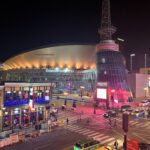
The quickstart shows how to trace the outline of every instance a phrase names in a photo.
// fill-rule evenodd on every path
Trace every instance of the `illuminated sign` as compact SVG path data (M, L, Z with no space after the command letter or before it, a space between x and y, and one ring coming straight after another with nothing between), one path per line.
M150 81L148 81L148 86L150 89Z
M107 89L101 88L97 88L97 98L100 99L107 99Z
M108 83L106 82L99 82L98 81L97 86L103 87L107 87L108 85Z

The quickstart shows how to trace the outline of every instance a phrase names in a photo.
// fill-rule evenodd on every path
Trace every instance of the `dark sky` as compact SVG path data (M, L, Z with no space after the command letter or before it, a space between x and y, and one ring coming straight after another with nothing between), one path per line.
M45 45L49 45L59 43L98 43L100 39L97 31L100 25L101 13L101 0L49 0L49 2L43 0L38 2L37 0L35 1L15 1L17 0L9 1L8 0L4 2L0 2L0 21L1 19L0 28L0 62L2 62L10 57L22 52ZM137 52L142 53L149 52L150 48L150 6L148 0L143 1L139 0L111 0L111 6L112 24L118 28L117 32L115 36L121 37L126 41L123 43L120 42L121 46L121 50L126 58L129 57L129 53Z

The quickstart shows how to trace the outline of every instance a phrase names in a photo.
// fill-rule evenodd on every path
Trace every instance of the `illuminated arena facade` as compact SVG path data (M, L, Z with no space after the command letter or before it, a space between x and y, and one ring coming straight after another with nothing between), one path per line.
M65 45L61 46L55 46L37 49L22 53L7 60L3 63L3 68L2 79L3 81L16 82L28 82L55 83L57 87L61 89L66 89L65 88L69 90L74 89L80 89L81 86L84 86L87 92L92 92L94 89L96 81L96 66L95 59L96 55L95 50L95 45Z

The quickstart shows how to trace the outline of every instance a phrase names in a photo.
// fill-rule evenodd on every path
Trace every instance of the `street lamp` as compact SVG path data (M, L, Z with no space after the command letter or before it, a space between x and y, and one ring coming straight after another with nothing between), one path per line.
M136 56L134 55L136 54L130 54L130 70L132 73L132 57Z
M111 99L113 110L114 108L114 97L115 89L112 89L111 92Z
M122 42L126 41L123 39L118 37L117 40Z
M145 94L145 98L146 100L147 92L148 88L146 87L144 88Z

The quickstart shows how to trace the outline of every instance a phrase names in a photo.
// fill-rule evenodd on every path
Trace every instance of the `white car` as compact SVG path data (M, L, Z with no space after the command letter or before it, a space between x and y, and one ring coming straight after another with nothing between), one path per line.
M149 105L149 101L148 100L144 100L140 102L139 105L141 107L148 106Z

